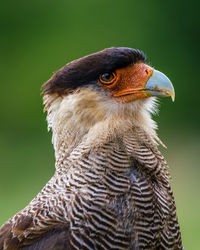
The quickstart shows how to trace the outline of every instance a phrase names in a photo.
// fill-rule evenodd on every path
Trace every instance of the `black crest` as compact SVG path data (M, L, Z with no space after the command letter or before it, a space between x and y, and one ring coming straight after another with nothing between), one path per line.
M95 84L100 74L107 72L112 72L117 69L122 68L135 63L140 62L145 62L145 55L140 51L135 49L124 47L111 47L90 55L81 58L73 61L69 63L57 71L43 86L43 94L51 94L56 93L60 95L69 93L69 92L86 85Z

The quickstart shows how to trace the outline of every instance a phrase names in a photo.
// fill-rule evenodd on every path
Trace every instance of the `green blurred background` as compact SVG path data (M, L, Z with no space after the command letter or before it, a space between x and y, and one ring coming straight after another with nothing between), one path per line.
M176 100L173 104L168 98L160 100L160 113L155 118L159 125L159 135L164 142L168 146L167 150L161 149L169 164L173 187L185 249L200 249L200 186L199 182L200 176L199 160L200 150L200 130L199 93L200 89L199 74L200 31L199 12L199 4L192 1L169 1L99 0L59 0L55 1L37 0L19 1L2 1L0 11L1 36L0 41L0 76L1 80L0 117L0 224L4 222L27 204L40 190L54 173L54 154L51 142L51 133L47 133L45 117L43 113L42 98L40 94L40 87L54 72L69 61L111 46L127 46L143 50L147 54L148 62L157 69L165 73L173 81L176 92Z

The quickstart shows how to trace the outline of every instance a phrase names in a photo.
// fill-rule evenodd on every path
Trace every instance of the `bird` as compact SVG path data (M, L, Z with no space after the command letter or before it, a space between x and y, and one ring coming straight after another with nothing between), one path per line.
M145 54L141 50L125 47L110 47L70 62L54 73L50 79L42 85L44 109L47 114L48 129L52 131L52 142L55 152L55 174L32 201L23 209L6 222L0 229L0 250L49 250L84 249L183 249L180 228L177 216L174 196L171 188L167 162L159 150L158 146L165 146L157 135L157 125L151 116L158 112L158 98L167 97L175 98L175 90L168 77L148 64Z

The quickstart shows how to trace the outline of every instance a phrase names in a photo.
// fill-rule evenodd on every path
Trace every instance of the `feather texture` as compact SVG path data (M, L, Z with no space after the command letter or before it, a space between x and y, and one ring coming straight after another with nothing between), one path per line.
M68 230L66 233L68 241L67 245L72 249L182 249L181 239L172 192L168 180L168 175L164 158L158 150L155 143L144 131L139 128L134 127L129 129L121 134L110 134L104 144L98 144L92 148L87 143L87 138L83 139L70 154L63 158L63 162L56 162L60 165L54 176L33 201L23 210L10 220L9 225L12 226L12 235L7 237L17 239L16 247L11 246L14 249L28 245L33 242L43 234L51 230L55 227L67 224ZM19 220L23 221L28 218L29 223L24 223L20 231ZM0 249L10 249L6 244L6 240L4 237L4 244ZM61 146L59 154L65 156L65 150Z
M55 88L60 82L53 78L57 85L52 85L52 80L46 84L46 94L44 98L45 109L48 113L47 120L49 129L52 129L52 141L55 149L56 165L56 173L36 197L22 210L13 217L0 228L0 250L32 250L92 249L175 249L183 249L181 239L180 230L176 214L176 209L172 191L170 187L166 161L158 149L158 143L162 144L156 133L156 123L151 119L151 115L156 109L155 100L151 98L136 100L130 103L117 103L104 92L100 92L95 87L87 86L64 95L55 94ZM61 82L59 90L63 89L65 82Z

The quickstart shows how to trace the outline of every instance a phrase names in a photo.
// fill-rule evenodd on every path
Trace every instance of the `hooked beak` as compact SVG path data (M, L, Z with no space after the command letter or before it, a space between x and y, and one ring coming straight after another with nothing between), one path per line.
M148 93L150 96L163 97L171 96L173 102L175 99L175 93L174 88L171 82L168 77L161 72L157 71L158 70L153 70L153 72L151 76L147 82L145 86L144 91Z

